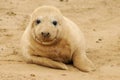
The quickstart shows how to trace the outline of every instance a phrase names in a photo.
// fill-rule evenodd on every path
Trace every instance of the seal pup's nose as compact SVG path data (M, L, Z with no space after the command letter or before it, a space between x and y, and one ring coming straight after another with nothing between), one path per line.
M50 33L48 32L41 32L42 37L47 38L51 37L50 36Z

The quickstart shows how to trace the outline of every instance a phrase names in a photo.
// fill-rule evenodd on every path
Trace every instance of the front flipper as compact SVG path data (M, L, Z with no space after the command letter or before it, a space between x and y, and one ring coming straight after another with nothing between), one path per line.
M85 53L85 51L83 51L77 50L73 55L73 65L79 69L80 70L87 72L94 71L95 70L95 66L93 64L87 57Z
M65 70L69 68L63 63L54 61L48 58L35 56L30 55L27 59L28 62L30 62L41 65L48 67L61 69Z

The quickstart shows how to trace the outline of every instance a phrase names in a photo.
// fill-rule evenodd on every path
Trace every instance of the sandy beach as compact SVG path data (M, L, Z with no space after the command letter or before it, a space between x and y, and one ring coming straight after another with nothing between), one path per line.
M0 80L120 80L120 0L0 0ZM92 60L96 67L96 71L90 72L88 73L80 71L71 65L67 65L69 69L68 70L64 70L54 69L34 64L29 64L25 62L20 54L21 54L20 45L20 40L23 33L29 21L30 15L37 7L41 6L43 5L50 5L55 6L60 9L64 16L68 17L70 19L76 23L84 34L86 39L87 52L87 56Z

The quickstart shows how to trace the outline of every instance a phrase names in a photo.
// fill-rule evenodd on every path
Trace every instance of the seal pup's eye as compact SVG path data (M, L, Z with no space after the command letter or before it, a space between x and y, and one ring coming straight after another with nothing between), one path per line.
M57 21L53 21L52 23L55 27L58 23Z
M38 19L34 22L36 22L36 24L40 24L42 22Z

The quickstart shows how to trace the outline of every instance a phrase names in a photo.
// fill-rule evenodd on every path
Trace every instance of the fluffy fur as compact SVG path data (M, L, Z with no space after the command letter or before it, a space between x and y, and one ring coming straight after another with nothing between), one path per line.
M29 24L26 29L22 37L21 43L22 49L22 53L24 57L27 62L34 63L49 67L63 69L68 69L68 68L65 63L68 63L73 62L73 65L80 70L85 71L89 71L94 70L94 66L91 61L87 58L85 50L85 42L83 34L80 30L77 25L67 18L62 15L62 14L57 8L49 6L43 6L38 8L32 13L31 18ZM44 32L49 32L50 36L50 37L46 39L42 38L41 33ZM57 25L55 25L51 22L56 21L57 21ZM36 20L40 20L38 24L37 25Z

